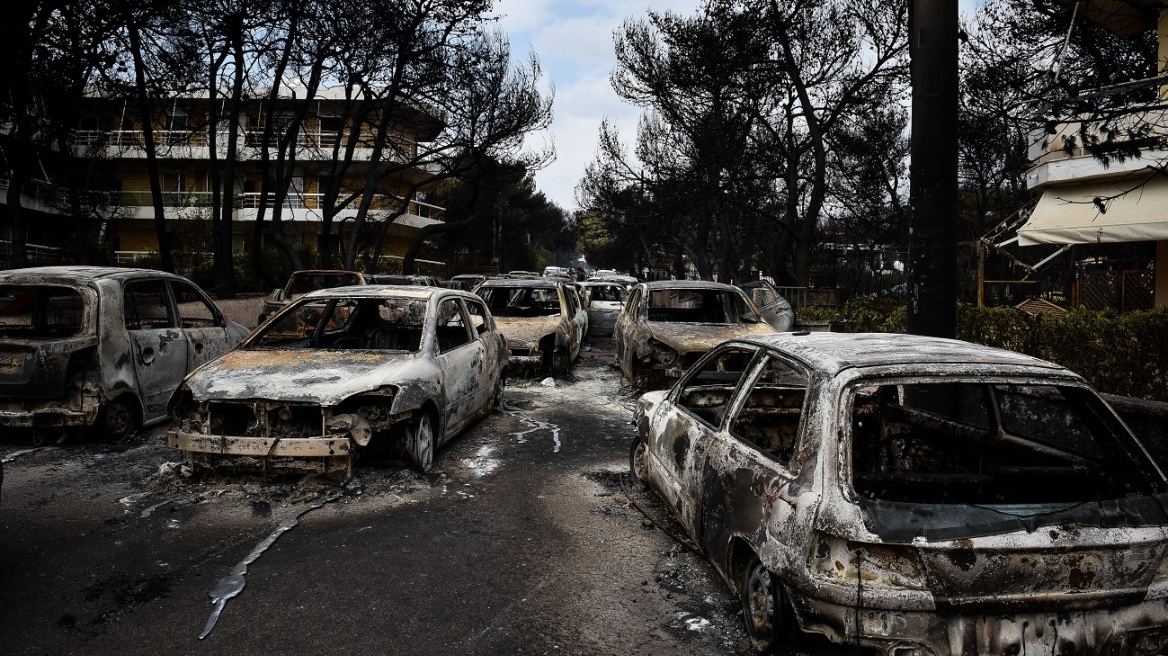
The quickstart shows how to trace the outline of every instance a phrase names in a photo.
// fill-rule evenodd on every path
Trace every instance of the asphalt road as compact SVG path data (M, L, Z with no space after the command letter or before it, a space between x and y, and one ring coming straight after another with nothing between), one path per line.
M190 482L180 474L181 456L165 447L164 426L145 432L120 445L83 442L32 450L27 438L10 434L0 438L0 457L8 458L0 502L0 654L146 655L151 654L750 654L737 604L710 566L651 524L626 498L619 481L627 466L632 398L624 393L608 341L591 344L569 379L544 388L538 381L515 381L507 388L507 409L481 422L438 452L434 472L424 477L392 463L359 466L350 481L321 478L266 480L253 476L220 475ZM649 494L636 492L637 502L669 529L664 508ZM227 598L217 622L209 628L214 593Z

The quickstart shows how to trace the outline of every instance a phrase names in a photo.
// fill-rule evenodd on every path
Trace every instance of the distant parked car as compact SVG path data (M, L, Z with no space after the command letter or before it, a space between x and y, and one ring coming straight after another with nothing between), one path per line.
M475 293L484 299L506 338L511 352L510 369L516 371L533 371L545 375L565 375L578 356L588 325L588 318L573 284L547 279L488 280L475 289Z
M309 292L280 312L233 351L188 377L170 404L177 429L168 434L168 444L188 453L197 468L229 467L269 471L312 471L325 473L350 469L358 450L379 447L404 453L422 472L431 469L434 451L501 403L508 349L483 301L470 293L436 287L353 286Z
M366 284L405 285L434 286L433 287L443 286L434 276L420 275L388 274L364 274Z
M300 270L291 274L284 288L274 290L264 299L262 311L258 318L258 323L262 323L277 310L281 309L302 295L315 290L352 285L367 284L362 273L344 270Z
M772 284L764 280L759 280L738 285L750 298L759 311L761 318L779 332L790 331L795 324L795 314L791 305L775 288Z
M760 318L760 312L737 286L717 282L668 280L637 284L632 290L617 320L614 333L618 363L625 377L648 388L658 388L671 384L700 357L713 346L733 337L774 332L773 328Z
M487 276L482 274L458 274L451 277L450 281L460 281L464 282L472 289L487 279Z
M652 487L739 598L749 637L758 651L776 647L802 631L822 634L835 643L886 654L1162 654L1168 639L1168 480L1112 409L1078 376L1054 364L1007 351L957 341L896 334L780 333L734 339L713 349L669 390L647 392L638 401L630 463L635 479Z
M578 284L582 291L582 299L589 316L589 328L588 332L589 336L608 337L613 335L616 319L623 308L624 302L628 295L628 291L624 285L618 282L589 281Z
M166 402L187 373L227 352L247 335L247 329L227 319L206 294L189 280L173 274L145 269L61 266L0 271L0 427L33 429L36 441L63 436L64 431L92 427L110 441L122 440L139 428L166 420Z

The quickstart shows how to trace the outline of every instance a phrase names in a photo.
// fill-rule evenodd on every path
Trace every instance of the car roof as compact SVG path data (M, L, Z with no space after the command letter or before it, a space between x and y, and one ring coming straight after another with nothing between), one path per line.
M181 280L181 276L154 269L94 266L44 266L0 271L0 282L8 283L19 282L58 282L76 284L84 284L104 278L120 279L150 277L164 277Z
M304 294L300 299L311 299L341 297L362 298L404 298L420 300L427 300L436 295L447 294L475 299L479 297L460 290L453 290L441 287L406 285L354 285L316 290Z
M1056 364L1012 351L951 339L892 333L872 333L795 332L755 335L735 338L735 342L747 342L794 356L815 368L833 373L849 368L931 364L936 365L979 365L1029 367L1050 374L1073 375L1070 371Z
M740 291L736 286L725 283L706 281L684 280L659 280L645 283L648 287L650 291L669 289L702 289L727 290Z
M519 288L537 287L540 288L553 288L564 283L564 281L554 280L540 277L542 278L522 279L493 279L487 280L481 283L480 287L496 287Z

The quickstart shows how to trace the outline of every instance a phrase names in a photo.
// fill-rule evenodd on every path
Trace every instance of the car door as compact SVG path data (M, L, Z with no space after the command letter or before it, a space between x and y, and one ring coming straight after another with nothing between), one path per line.
M796 495L791 488L802 463L801 449L809 376L802 367L771 354L765 357L739 388L718 438L710 443L702 475L700 497L702 516L700 539L704 549L717 562L728 563L731 540L736 536L757 536L770 529L768 538L790 547L795 539ZM811 486L802 486L803 503L811 496L805 493Z
M178 327L169 287L162 278L126 281L124 288L124 314L127 332L133 353L132 359L137 381L139 397L144 407L143 421L148 422L166 414L166 404L170 396L186 375L188 363L188 343L183 333Z
M654 415L649 428L649 457L653 460L649 469L660 473L651 476L659 492L695 539L702 533L702 499L701 491L707 456L712 443L719 438L727 411L736 392L751 368L757 349L743 345L726 345L712 351L690 369L674 388Z
M621 312L619 313L615 323L614 332L618 364L627 375L632 369L632 357L629 346L630 338L637 317L642 311L642 307L645 297L642 286L637 286L631 293Z
M481 381L486 350L476 334L474 335L458 298L448 298L441 301L437 307L435 329L437 360L442 371L447 403L444 412L446 416L446 430L442 441L449 439L464 428L475 415L474 399L477 388L484 385Z
M484 414L494 398L496 384L505 367L508 356L503 338L495 326L481 300L463 298L463 305L466 310L472 334L476 336L482 348L482 368L477 373L479 384L475 388L469 411L472 417Z
M761 280L749 282L739 286L758 308L762 319L778 332L785 332L791 330L794 324L794 312L789 302L767 281Z
M188 346L188 355L187 370L189 372L227 352L231 346L224 317L209 299L194 285L184 281L170 280L170 286L175 302L179 326L185 335Z

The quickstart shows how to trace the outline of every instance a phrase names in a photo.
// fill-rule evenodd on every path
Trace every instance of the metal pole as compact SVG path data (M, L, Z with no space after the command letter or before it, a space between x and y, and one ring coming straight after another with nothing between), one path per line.
M908 333L952 338L956 332L956 254L955 231L957 208L957 138L958 70L957 63L958 9L956 0L912 0L910 43L911 77L913 87L910 182L909 280L906 319Z

